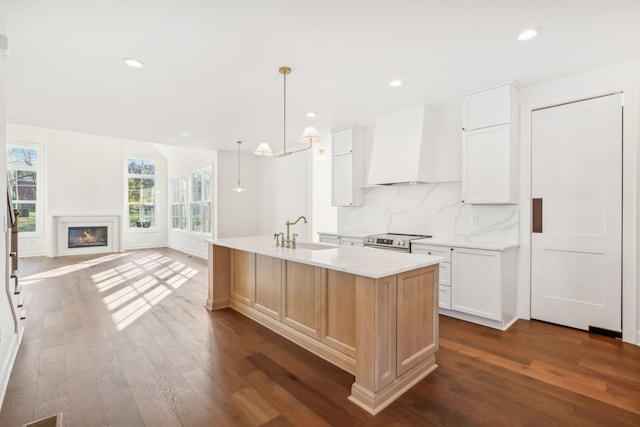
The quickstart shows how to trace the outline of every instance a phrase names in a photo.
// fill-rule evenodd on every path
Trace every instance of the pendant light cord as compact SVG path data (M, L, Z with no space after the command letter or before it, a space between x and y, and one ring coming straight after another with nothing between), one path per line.
M287 99L286 94L286 78L287 72L283 73L284 85L284 92L283 113L283 145L284 151L283 155L287 153L286 144L286 103Z
M241 141L237 141L238 152L237 159L237 168L238 172L237 179L237 184L238 188L241 188L240 181L240 147Z

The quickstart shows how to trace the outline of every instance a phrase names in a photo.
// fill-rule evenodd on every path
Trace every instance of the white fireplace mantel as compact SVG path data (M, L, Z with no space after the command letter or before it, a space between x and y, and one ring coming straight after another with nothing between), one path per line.
M52 256L78 255L83 254L110 253L121 251L121 215L52 215L54 241L52 245ZM95 246L71 248L68 247L68 233L70 227L100 227L103 226L108 226L107 242L107 246Z

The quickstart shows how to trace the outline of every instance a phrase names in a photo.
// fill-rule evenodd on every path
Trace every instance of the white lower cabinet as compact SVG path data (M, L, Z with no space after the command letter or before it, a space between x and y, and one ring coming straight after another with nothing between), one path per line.
M439 277L439 306L442 314L500 329L505 329L516 319L517 309L517 248L513 247L503 250L495 250L414 244L411 251L415 253L443 257L444 261L440 262Z
M456 248L453 252L452 261L453 266L452 275L455 286L452 293L452 309L458 311L495 320L502 320L501 303L500 252L471 249Z

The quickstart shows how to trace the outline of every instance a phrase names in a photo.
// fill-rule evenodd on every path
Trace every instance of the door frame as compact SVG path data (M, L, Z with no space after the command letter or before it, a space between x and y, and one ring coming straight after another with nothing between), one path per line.
M624 342L640 345L640 331L638 325L638 165L638 117L640 113L639 88L640 60L607 67L523 88L521 92L520 208L520 250L518 306L518 317L530 320L531 310L531 143L531 123L533 110L569 103L619 92L623 92L622 177L623 192L622 197L622 338Z

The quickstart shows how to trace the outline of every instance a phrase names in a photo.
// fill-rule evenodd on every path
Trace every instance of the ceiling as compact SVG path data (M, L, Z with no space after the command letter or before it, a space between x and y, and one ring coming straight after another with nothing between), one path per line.
M7 104L10 122L153 142L214 149L236 150L235 140L244 140L243 151L252 151L259 142L268 141L275 149L282 145L282 79L278 67L289 66L294 70L287 80L287 141L295 141L306 124L315 124L328 144L329 129L352 124L371 125L376 117L421 104L445 104L457 102L463 93L513 79L521 86L623 60L640 57L640 0L395 0L320 0L64 0L58 1L0 0L0 10L9 40ZM538 37L525 43L516 40L517 33L530 26L542 29ZM123 57L144 61L146 68L135 69L122 64ZM405 83L399 88L388 87L391 79L402 79ZM309 110L319 114L315 119L304 117Z

